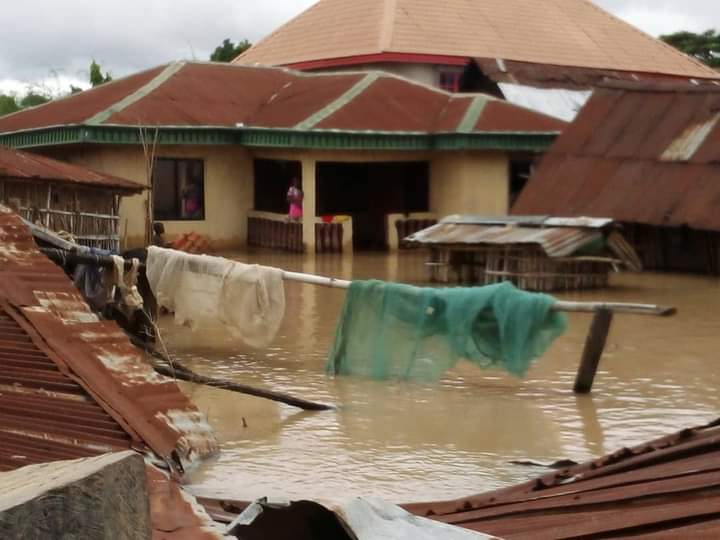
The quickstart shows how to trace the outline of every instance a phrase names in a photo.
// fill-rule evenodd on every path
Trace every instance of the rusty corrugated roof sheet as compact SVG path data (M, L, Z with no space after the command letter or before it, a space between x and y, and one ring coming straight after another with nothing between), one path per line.
M524 62L614 70L660 73L690 77L718 78L711 68L637 29L586 0L486 0L469 2L465 0L363 0L321 0L276 30L239 56L235 61L242 64L291 65L321 61L335 61L335 65L351 65L354 58L391 53L401 53L427 56L500 58Z
M1 453L0 466L6 468L48 458L62 459L130 447L149 448L161 458L181 469L218 450L217 443L203 414L187 399L173 380L158 375L140 352L114 322L101 320L93 313L61 269L39 252L27 228L14 213L0 206L0 348L0 446L12 450L12 454ZM25 460L12 458L25 455Z
M83 167L59 161L35 154L11 149L0 145L0 181L4 178L70 184L78 184L100 188L108 188L118 191L129 193L139 193L145 188L133 181L102 173Z
M593 229L566 227L551 227L547 228L512 226L492 226L467 223L463 224L442 222L415 233L404 239L408 242L426 245L517 245L538 244L549 257L565 257L573 254L583 247L602 239L604 235L600 231Z
M660 226L688 226L699 229L720 230L720 166L720 126L717 121L720 108L720 89L712 87L694 87L689 85L642 87L618 86L598 90L581 112L545 156L513 208L513 213L606 216L622 222L632 222Z
M429 133L486 133L505 132L557 134L565 127L566 122L488 96L474 95L460 97L383 72L322 74L313 74L278 68L206 63L179 62L148 72L155 75L141 86L128 84L127 80L107 83L101 87L117 86L125 91L110 92L116 101L100 100L94 92L84 92L63 100L61 109L49 104L0 119L0 134L63 125L122 126L135 128L139 125L200 128L209 127L231 128L239 130L251 128L281 128L301 131L324 130ZM37 117L44 107L50 107L44 124Z
M522 484L479 495L451 501L414 504L405 507L413 513L511 540L541 540L595 538L720 538L720 420L705 426L681 431L673 435L631 448L625 448L601 458L554 472Z

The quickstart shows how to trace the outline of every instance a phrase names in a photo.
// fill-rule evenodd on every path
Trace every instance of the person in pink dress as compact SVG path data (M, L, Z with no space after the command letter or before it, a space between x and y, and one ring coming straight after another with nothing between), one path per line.
M291 181L291 185L287 193L286 199L289 204L289 219L292 221L301 221L303 214L303 201L304 195L302 191L299 187L299 182L297 178L293 178Z

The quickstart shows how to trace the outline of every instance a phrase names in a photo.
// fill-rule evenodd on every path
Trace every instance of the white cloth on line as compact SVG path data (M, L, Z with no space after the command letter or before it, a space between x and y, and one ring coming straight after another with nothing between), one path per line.
M175 323L188 324L194 329L225 327L229 334L255 348L265 347L273 340L280 327L285 312L285 298L282 271L274 268L245 264L223 258L204 255L194 255L174 250L151 246L148 250L146 265L147 279L159 306L164 307L175 314Z

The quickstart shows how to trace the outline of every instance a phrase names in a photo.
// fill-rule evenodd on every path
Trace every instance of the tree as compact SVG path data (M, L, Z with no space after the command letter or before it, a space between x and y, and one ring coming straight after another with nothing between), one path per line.
M699 34L686 31L682 31L671 34L659 36L661 40L689 55L703 62L712 67L720 67L720 33L714 30L708 30Z
M102 73L101 66L93 59L90 66L89 80L93 88L101 85L112 80L112 77L109 72L106 72L104 76Z
M27 94L20 100L20 104L21 108L34 107L49 102L52 98L46 94L38 93L30 89Z
M225 38L220 46L216 47L215 51L210 55L210 60L216 62L230 62L243 52L251 47L251 43L246 39L239 41L236 46L229 38Z
M4 115L19 111L21 107L17 100L15 96L11 95L0 94L0 116L4 116Z

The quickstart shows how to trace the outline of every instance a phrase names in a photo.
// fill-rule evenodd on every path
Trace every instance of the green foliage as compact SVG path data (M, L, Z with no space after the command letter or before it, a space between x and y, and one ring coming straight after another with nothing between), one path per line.
M17 100L15 96L11 95L0 94L0 116L4 116L4 115L19 111L21 107Z
M108 71L103 75L100 65L93 59L90 66L89 76L89 80L93 88L101 85L112 80L112 77Z
M23 108L38 106L48 102L53 98L45 94L38 93L32 90L30 90L20 101L20 106Z
M239 41L236 46L230 39L225 38L221 45L217 47L210 57L210 60L216 62L230 62L247 49L251 47L251 43L246 39Z
M694 57L712 67L720 67L720 33L714 30L708 30L700 34L686 31L682 31L667 35L660 36L661 40L689 55Z

